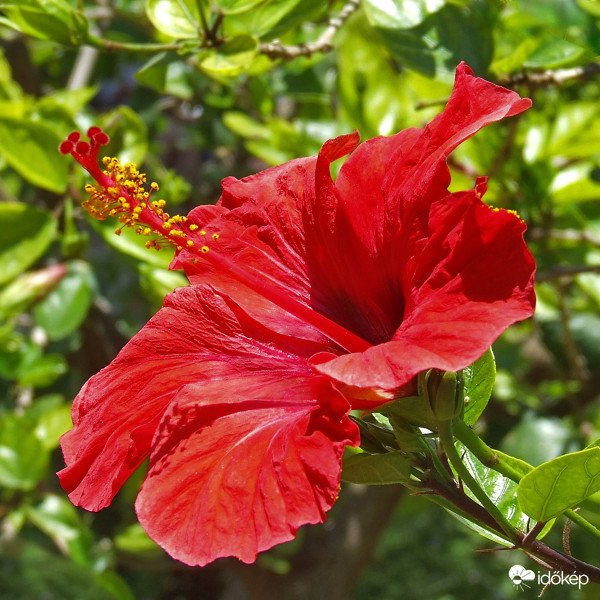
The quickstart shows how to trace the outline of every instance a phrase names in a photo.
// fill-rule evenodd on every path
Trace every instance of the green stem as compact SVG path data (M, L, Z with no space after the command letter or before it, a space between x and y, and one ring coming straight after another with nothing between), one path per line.
M569 519L578 525L583 529L592 535L599 539L600 539L600 530L588 521L578 513L573 510L568 510L563 514Z
M104 39L90 33L87 38L86 43L101 50L116 51L134 51L149 52L172 51L178 51L184 46L180 43L163 44L157 43L142 43L120 42Z
M438 428L439 438L443 449L450 462L457 474L475 496L480 503L499 525L511 541L518 545L521 538L518 531L513 527L472 476L461 459L455 447L451 421L438 422Z
M479 460L484 465L504 475L515 482L519 482L522 477L525 473L521 473L512 466L506 463L498 452L489 447L477 434L461 420L454 421L454 434L458 440L462 442Z
M507 463L503 454L490 448L475 432L462 421L456 421L454 424L454 433L458 440L462 442L479 460L484 465L500 473L518 484L528 470L535 468L522 461L524 472L520 472L512 466ZM564 512L565 516L595 537L600 539L600 530L576 512L569 509Z

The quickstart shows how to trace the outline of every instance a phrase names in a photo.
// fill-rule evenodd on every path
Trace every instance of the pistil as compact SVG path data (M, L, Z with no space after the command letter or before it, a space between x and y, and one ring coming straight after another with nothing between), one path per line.
M82 141L78 132L72 132L59 148L61 153L70 154L92 175L98 185L87 185L85 189L91 197L81 204L93 218L100 220L115 216L121 224L115 231L119 235L124 227L131 227L140 235L149 236L154 233L158 237L147 240L146 247L158 249L165 246L173 246L178 253L185 250L194 256L191 261L206 261L258 293L266 299L312 326L349 353L363 352L371 346L368 342L294 298L248 268L242 267L218 250L218 246L209 241L217 242L219 234L215 233L210 236L196 224L190 223L186 217L178 215L171 216L164 210L165 200L151 200L152 193L158 191L158 185L152 181L149 192L145 190L146 176L138 171L132 163L121 165L117 158L104 158L102 162L106 168L102 171L98 165L97 158L100 147L109 143L109 138L100 128L94 127L88 131L89 143Z

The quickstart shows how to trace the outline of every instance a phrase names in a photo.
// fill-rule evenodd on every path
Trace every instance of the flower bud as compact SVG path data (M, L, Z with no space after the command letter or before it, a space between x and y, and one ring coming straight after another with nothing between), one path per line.
M66 273L66 265L62 264L56 264L36 271L25 273L16 279L1 292L0 297L0 317L6 317L25 309L36 300L43 297L54 288Z
M462 412L464 399L462 386L459 375L454 372L446 372L435 369L431 369L426 375L425 379L428 397L431 409L437 422L450 421L459 416Z

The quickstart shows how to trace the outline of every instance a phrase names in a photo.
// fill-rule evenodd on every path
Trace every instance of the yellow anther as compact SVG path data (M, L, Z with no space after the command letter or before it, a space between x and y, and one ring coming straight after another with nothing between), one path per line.
M212 239L216 241L217 240L218 240L220 236L218 236L220 235L215 233L215 234L212 235Z
M156 182L152 182L150 185L151 189L155 191L157 191L159 190L159 186Z
M209 251L209 247L207 246L202 246L201 251L201 252L206 253L210 252Z
M191 224L189 227L190 231L193 231L191 232L198 230L199 226L195 224Z
M192 240L188 240L187 243L187 247L191 247L194 246L194 242Z
M143 235L146 236L150 235L152 231L151 228L147 227L143 229Z
M198 233L203 236L206 235L206 231L204 230L202 230Z

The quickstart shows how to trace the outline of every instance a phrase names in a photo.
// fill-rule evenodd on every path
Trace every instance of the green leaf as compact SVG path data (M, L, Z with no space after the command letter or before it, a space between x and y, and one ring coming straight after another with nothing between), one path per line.
M159 31L173 38L195 39L202 38L200 11L197 0L146 0L146 13L153 26Z
M236 76L249 68L256 54L258 47L258 40L250 35L240 35L232 39L218 48L218 50L213 51L200 61L200 67L202 71L218 76L225 77L231 77Z
M375 485L401 483L407 485L413 484L410 478L411 468L411 463L398 452L389 452L382 454L376 454L358 453L344 459L342 474L342 480L346 482L369 485Z
M45 475L49 457L48 453L34 433L34 424L23 416L19 416L12 413L5 413L0 418L0 485L11 489L32 490Z
M363 5L367 17L372 26L393 29L408 29L420 24L428 17L440 9L446 4L446 0L388 0L384 2L380 0L363 0L362 7Z
M115 597L115 600L136 600L134 594L124 578L112 571L102 571L104 572L94 574L96 583L111 594L111 599Z
M176 288L187 286L189 282L183 273L179 271L172 271L162 268L157 268L147 263L142 263L137 266L140 274L140 284L142 289L147 295L149 299L157 305L157 309L161 306L165 296Z
M35 122L19 118L0 116L0 151L11 166L25 179L35 185L56 193L65 192L68 181L69 161L59 154L57 149L63 138L53 129L41 122Z
M519 506L517 499L517 492L518 484L490 468L485 466L468 450L458 441L456 446L459 453L463 458L464 464L482 489L512 525L521 530L526 530L530 526L528 515ZM480 526L477 531L486 537L504 545L512 545L497 534ZM549 523L538 537L543 537L550 529L553 523ZM475 496L466 487L465 492L475 500ZM520 469L525 469L520 465Z
M543 464L524 476L520 483L517 492L520 509L534 519L544 522L556 517L565 511L578 505L593 494L600 491L600 447L593 447L581 451L561 456Z
M463 375L465 399L464 421L469 425L473 425L482 413L488 402L494 386L496 371L494 356L491 347L473 364L463 370Z
M26 387L30 386L37 387L45 387L51 385L59 377L67 372L67 365L63 356L55 353L49 354L42 354L40 349L40 355L37 356L33 353L27 356L28 360L23 361L19 367L18 376L19 385Z
M567 166L558 171L550 184L549 188L553 201L558 204L567 204L588 201L595 201L600 195L600 183L596 180L597 166L592 162L586 161Z
M6 282L25 270L37 260L46 250L54 237L56 229L56 223L49 212L32 207L22 203L0 203L0 227L2 231L0 238L0 284Z
M271 131L267 126L252 118L245 113L234 111L229 111L224 114L222 119L224 124L233 132L242 137L248 139L269 140L271 136Z
M401 398L384 405L376 410L390 418L398 418L414 425L421 426L434 426L436 422L435 418L428 403L420 396L411 396Z
M82 261L74 261L67 264L67 273L58 284L46 297L36 304L34 314L37 324L43 328L51 340L63 339L79 328L86 317L94 296L95 282L93 274L88 264Z
M150 558L162 555L162 551L159 547L148 535L138 523L134 523L118 534L114 540L116 547L119 551L144 557Z
M400 63L429 77L447 79L452 78L457 64L463 59L477 72L486 72L493 55L493 35L490 15L492 8L488 3L475 3L470 7L447 4L436 12L430 15L419 25L409 30L391 29L380 27L376 29L391 53Z
M6 24L26 34L38 38L52 40L59 43L69 45L75 45L83 43L87 37L87 21L81 12L73 10L66 0L20 0L11 2L0 2L0 8L9 19L1 19Z
M35 429L35 434L42 444L45 449L52 450L58 447L60 437L72 427L71 413L71 409L69 404L62 402L57 406L51 406L39 415ZM42 398L35 401L38 406L41 401L45 400Z
M48 494L38 505L27 507L27 516L30 521L51 538L61 550L66 551L71 555L71 548L79 549L75 554L76 561L80 564L90 564L91 546L91 536L83 524L75 507L63 496ZM88 550L88 556L86 560L81 560L81 555L79 551L82 545L81 538L85 538L85 544Z
M4 55L0 54L0 100L4 100L13 101L17 103L23 99L23 91L19 84L13 80L10 64Z
M130 162L138 164L142 163L146 156L148 144L148 135L146 126L139 114L127 106L122 105L104 115L101 125L110 136L110 144L104 148L104 155L113 156L118 156L122 164Z
M273 33L281 22L294 13L295 10L299 5L303 13L305 21L309 19L309 12L315 4L315 0L274 0L270 0L254 7L252 10L236 15L236 19L225 19L224 24L224 33L228 38L237 35L248 35L255 36L259 38L267 37L272 37Z
M96 574L92 568L75 562L71 559L60 555L55 548L47 549L21 538L18 543L19 551L13 556L3 556L3 564L0 570L0 585L3 600L39 600L43 598L49 600L115 600L115 596L107 592L96 580Z
M110 220L99 222L94 219L90 219L91 226L98 231L102 237L110 246L119 251L136 259L158 267L167 268L174 256L174 249L167 247L163 248L159 251L152 249L148 249L144 245L149 238L139 235L132 228L124 228L120 235L115 234L115 230L118 226L118 222L110 222Z
M586 57L586 51L581 47L565 40L554 36L547 36L523 63L523 67L536 68L545 68L550 69L564 67L577 62Z
M261 4L265 4L266 0L213 0L212 5L220 12L231 15L249 11L249 10L254 9Z
M173 53L159 53L151 58L134 76L138 81L159 91L179 98L188 99L192 98L194 91L191 81L190 72L191 68L181 61L180 57L171 55Z

